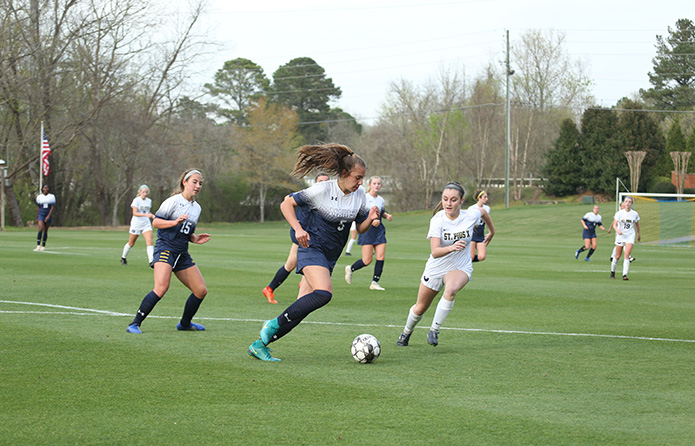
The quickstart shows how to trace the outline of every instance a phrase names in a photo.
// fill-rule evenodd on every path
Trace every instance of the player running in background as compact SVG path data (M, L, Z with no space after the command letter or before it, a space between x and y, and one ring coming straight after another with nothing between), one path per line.
M154 255L154 289L144 297L134 319L127 328L128 333L142 334L140 325L167 291L170 285L172 273L191 291L185 305L183 315L177 326L178 331L203 331L206 327L191 321L208 291L201 273L188 252L189 242L203 244L210 240L210 234L194 234L201 211L201 207L195 200L202 187L203 181L202 174L197 169L188 169L180 177L173 195L162 203L152 223L158 232Z
M37 209L37 222L38 228L37 241L37 245L34 251L44 251L47 239L48 230L52 222L52 214L56 203L56 199L54 195L49 193L49 185L42 185L42 194L38 195L36 199Z
M365 202L365 192L361 186L366 169L366 163L348 147L336 144L302 146L298 150L297 160L292 175L302 177L317 168L335 175L337 179L314 184L308 188L287 196L280 207L283 215L292 228L292 239L299 246L297 254L297 272L305 276L300 283L300 297L276 318L266 321L260 332L260 338L249 345L248 354L264 361L280 361L271 355L268 345L286 335L309 314L327 304L332 298L331 273L348 239L351 221L356 221L358 232L365 232L380 213L378 208L367 209ZM295 212L299 206L301 213Z
M297 253L298 245L293 242L287 259L284 265L279 268L269 285L262 290L262 293L270 304L278 304L274 297L274 292L287 278L291 272L291 271L295 269L297 264ZM329 175L320 172L315 179L315 183L326 181L330 179Z
M376 263L374 268L373 279L369 288L372 290L385 290L378 283L382 274L385 257L385 250L387 241L385 235L386 230L380 219L385 218L390 222L392 219L392 215L385 212L385 203L383 198L378 194L382 187L382 181L380 177L375 176L370 178L366 195L366 202L367 208L378 207L380 211L379 218L375 219L369 229L365 232L359 235L358 244L362 246L362 258L352 264L345 267L345 279L348 284L351 284L353 272L369 265L372 261L374 254L376 255Z
M142 234L145 239L148 264L152 265L154 252L153 241L152 226L150 220L154 215L150 212L152 205L152 201L148 196L150 190L147 185L141 185L138 190L138 194L131 203L132 215L129 231L129 239L122 250L121 265L127 265L127 256L130 250L134 245L139 235Z
M596 226L600 227L601 230L606 231L602 223L602 218L599 213L599 206L595 205L592 212L587 212L580 221L583 227L583 231L582 235L584 242L584 246L580 247L575 253L575 259L578 259L580 253L588 249L589 251L584 261L590 261L591 255L595 252L597 245Z
M481 219L487 224L489 231L483 243L487 246L494 235L495 229L488 213L484 208L474 207L465 211L461 210L465 192L459 183L453 182L446 185L442 193L442 199L430 221L427 237L430 241L431 253L421 279L416 304L410 308L404 329L397 342L397 346L407 346L412 332L439 292L444 287L444 291L436 309L432 324L427 336L427 343L437 347L439 330L453 307L456 294L469 282L473 270L469 244L475 226L479 224Z
M625 257L623 263L623 280L628 280L628 276L630 261L630 255L635 242L635 233L638 241L641 241L641 235L639 222L640 218L638 213L631 209L633 202L632 198L628 196L623 201L624 205L623 209L619 210L614 219L613 226L616 231L616 238L615 242L616 248L615 255L611 263L611 273L610 278L614 279L617 263L621 256L624 249Z
M475 227L470 244L471 245L470 250L473 262L483 261L486 257L486 244L484 243L485 237L485 222L481 220L481 224ZM476 207L484 209L489 215L490 211L490 208L488 204L488 195L486 191L482 190L476 192L475 196L477 203L469 207L469 210L474 209Z

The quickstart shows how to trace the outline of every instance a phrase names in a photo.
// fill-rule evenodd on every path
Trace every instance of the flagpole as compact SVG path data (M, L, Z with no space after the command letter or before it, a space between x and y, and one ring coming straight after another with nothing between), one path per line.
M40 145L39 167L40 183L39 193L41 193L42 189L42 185L43 175L42 173L43 169L43 162L42 158L43 152L43 138L44 132L43 121L41 121L41 127L40 142L39 147Z

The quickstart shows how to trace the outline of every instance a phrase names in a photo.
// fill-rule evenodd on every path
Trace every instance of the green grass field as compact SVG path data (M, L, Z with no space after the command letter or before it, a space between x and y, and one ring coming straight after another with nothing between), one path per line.
M352 286L344 283L342 269L357 257L341 257L336 268L333 302L313 314L287 337L272 345L280 363L264 363L246 355L247 346L258 337L261 321L275 316L296 298L298 278L294 273L275 293L280 305L269 305L260 292L284 262L289 246L286 223L199 225L199 231L214 234L210 244L190 247L210 290L195 320L207 326L207 332L178 332L175 328L189 292L177 281L142 326L143 335L128 334L125 330L144 295L152 289L152 271L146 263L144 240L139 239L124 268L118 260L128 232L51 228L46 253L34 252L35 230L10 230L0 234L0 444L25 445L55 444L354 445L464 444L471 445L690 445L695 437L695 256L694 249L636 245L628 282L608 279L613 236L599 233L599 247L591 262L574 259L574 251L582 244L580 219L590 206L562 205L492 209L497 231L484 262L476 264L473 279L459 295L435 349L425 342L434 307L427 313L405 349L394 346L416 293L430 245L426 239L429 213L397 214L388 226L387 260L381 282L387 291L369 291L372 266L354 274ZM382 342L382 355L374 364L360 365L350 355L351 340L361 333L372 333Z

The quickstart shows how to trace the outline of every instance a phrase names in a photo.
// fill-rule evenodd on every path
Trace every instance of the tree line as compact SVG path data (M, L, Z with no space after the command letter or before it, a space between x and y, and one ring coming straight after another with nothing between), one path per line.
M197 27L204 10L202 3L192 5L187 15L170 16L153 1L55 0L0 0L0 154L9 165L6 193L11 223L18 226L34 218L39 178L39 131L42 121L52 148L50 174L44 180L57 198L56 223L60 225L123 225L130 219L130 203L140 184L148 184L155 206L170 194L174 180L185 168L196 167L204 173L203 221L261 221L281 218L278 205L286 193L305 187L303 182L291 177L295 149L302 144L336 141L349 146L367 160L368 174L385 177L390 209L404 211L431 207L444 181L459 180L470 190L488 187L493 178L504 177L506 142L506 67L493 62L475 76L467 77L464 66L443 69L422 86L405 79L393 80L374 124L366 127L336 105L343 92L312 57L299 57L286 62L268 77L250 58L229 60L194 94L182 94L196 57L210 45ZM610 177L624 176L627 164L620 150L646 148L651 151L645 163L645 183L667 174L662 154L678 137L659 137L666 125L675 126L674 116L637 112L663 106L670 96L675 108L693 110L691 83L669 96L673 43L670 36L693 46L692 21L679 22L668 38L657 40L653 89L632 100L623 100L612 110L592 109L591 82L581 61L572 59L564 50L564 33L552 31L529 31L513 44L510 58L515 71L510 82L510 175L513 179L542 174L547 178L546 190L559 194L606 188ZM691 114L677 121L685 145L693 138ZM521 198L521 184L512 182L511 199Z

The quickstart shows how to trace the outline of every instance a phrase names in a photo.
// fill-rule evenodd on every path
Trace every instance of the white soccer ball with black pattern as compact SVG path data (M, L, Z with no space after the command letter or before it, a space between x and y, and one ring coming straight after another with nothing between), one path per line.
M368 334L363 334L356 337L352 342L351 351L353 358L360 363L370 363L374 361L379 357L381 350L380 343L375 336Z

